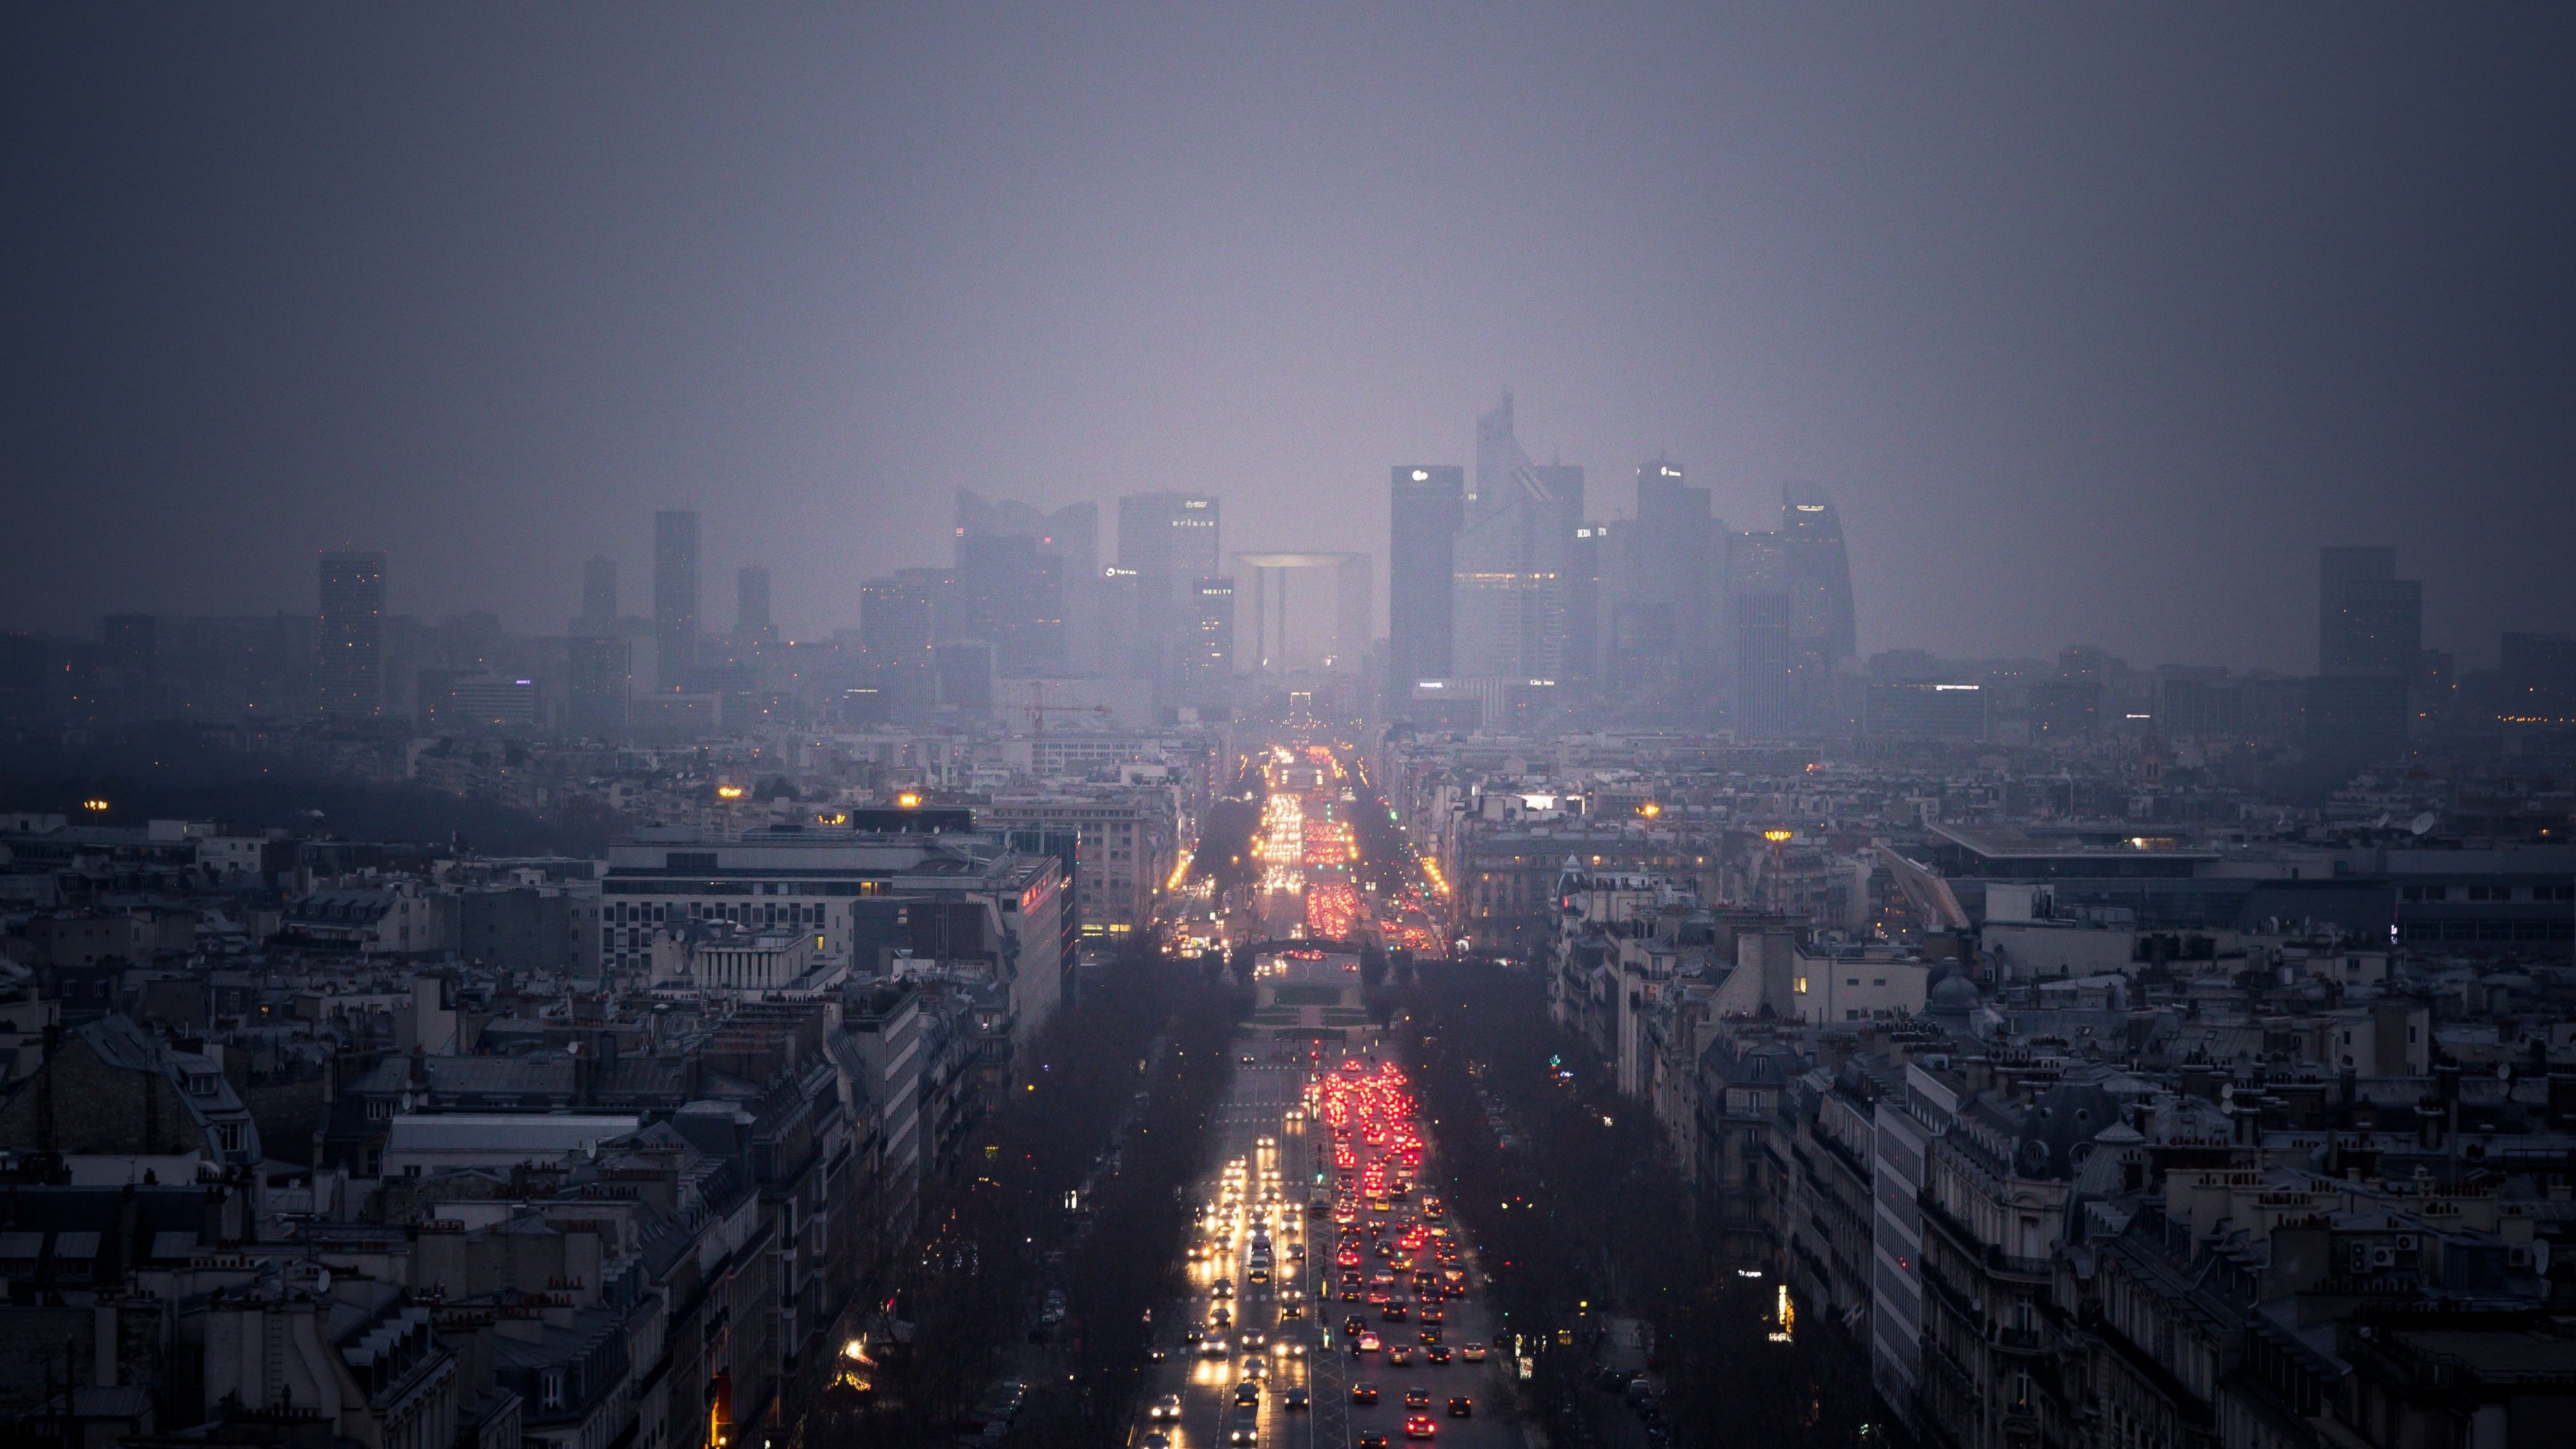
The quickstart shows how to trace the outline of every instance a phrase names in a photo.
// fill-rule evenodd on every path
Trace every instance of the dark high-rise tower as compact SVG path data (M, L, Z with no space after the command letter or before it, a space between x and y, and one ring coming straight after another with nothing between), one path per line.
M2322 548L2320 556L2319 672L2309 683L2306 717L2309 752L2316 758L2348 766L2402 752L2411 720L2410 693L2421 663L2421 582L2396 578L2396 549L2384 545Z
M1610 532L1617 555L1604 563L1611 577L1605 670L1614 697L1658 711L1700 715L1715 689L1727 616L1722 612L1724 527L1712 517L1709 490L1687 484L1682 465L1659 458L1637 468L1635 521Z
M1184 671L1197 698L1207 702L1221 702L1226 682L1234 672L1236 615L1235 580L1229 576L1213 576L1196 579L1192 592L1192 627Z
M1781 531L1794 610L1793 627L1801 639L1814 641L1813 646L1829 666L1856 658L1856 624L1847 551L1837 512L1827 495L1813 484L1793 482L1784 486Z
M614 621L618 612L618 567L614 558L593 556L584 563L581 618L593 625Z
M737 577L737 615L735 633L738 640L748 642L766 640L775 635L771 612L771 574L766 567L747 563L739 571Z
M2319 672L2323 674L2413 674L2421 648L2422 583L2396 578L2396 549L2384 546L2347 546L2322 548L2320 562Z
M1399 465L1392 469L1389 589L1389 706L1399 705L1417 681L1448 677L1453 671L1453 602L1456 538L1464 515L1464 469L1454 465Z
M1147 673L1159 672L1165 660L1186 662L1195 650L1192 593L1200 580L1217 576L1221 568L1221 508L1215 496L1157 491L1121 496L1117 507L1117 567L1132 578L1133 610L1121 609L1121 631L1131 634L1122 653L1132 662L1143 661Z
M371 717L381 712L384 696L382 636L386 589L386 555L378 550L323 553L319 566L319 616L316 634L316 685L323 713L344 718Z
M962 637L990 641L995 674L1018 677L1054 677L1066 673L1073 661L1067 616L1076 612L1096 614L1098 573L1097 506L1079 502L1047 514L1016 500L989 500L972 490L957 491L956 559Z
M1784 486L1779 535L1789 604L1790 711L1795 727L1804 732L1833 732L1842 722L1830 706L1838 675L1856 659L1856 625L1846 547L1836 511L1827 495L1815 485L1793 482Z
M1584 522L1577 525L1568 550L1566 568L1566 648L1564 678L1569 687L1586 692L1596 690L1601 682L1605 568L1609 530L1606 524Z
M1727 600L1734 668L1733 724L1739 736L1749 739L1777 738L1795 730L1795 663L1792 624L1794 610L1787 551L1780 533L1751 533L1735 539Z
M568 640L569 682L566 727L577 737L613 742L622 741L629 733L634 641L611 633L576 634Z
M1565 561L1581 511L1582 470L1561 465L1534 466L1516 438L1512 397L1507 392L1496 408L1478 418L1476 486L1467 499L1455 553L1454 670L1462 676L1555 681L1563 667L1565 644Z
M937 701L934 645L942 636L938 619L940 599L953 591L953 576L946 570L914 568L865 583L861 591L860 633L869 678L890 706L929 706Z
M1220 558L1220 503L1214 496L1163 491L1123 495L1118 504L1117 561L1120 567L1136 571L1141 577L1179 580L1184 588L1201 578L1216 576Z
M657 687L665 692L682 688L695 664L701 624L700 589L700 515L694 510L667 510L657 513L655 523L654 616Z

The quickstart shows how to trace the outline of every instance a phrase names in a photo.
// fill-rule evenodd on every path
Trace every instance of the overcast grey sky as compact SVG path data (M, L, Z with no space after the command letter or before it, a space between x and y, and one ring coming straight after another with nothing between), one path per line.
M313 550L343 543L388 548L398 611L492 608L515 628L559 628L589 552L618 555L640 609L654 507L705 509L711 623L729 624L731 566L767 561L790 633L855 622L859 580L895 565L947 562L950 490L961 484L1049 503L1163 486L1220 492L1230 547L1384 547L1388 464L1471 457L1474 414L1511 386L1531 453L1589 465L1595 513L1626 512L1641 458L1681 459L1739 527L1771 517L1786 476L1832 488L1850 534L1863 647L2011 654L2097 641L2133 659L2311 667L2317 544L2385 540L2426 584L2429 641L2491 656L2498 629L2576 627L2576 189L2569 7L1642 7L1160 7L95 7L13 11L6 29L4 485L18 545L0 580L0 624L88 632L101 611L242 612L313 606Z

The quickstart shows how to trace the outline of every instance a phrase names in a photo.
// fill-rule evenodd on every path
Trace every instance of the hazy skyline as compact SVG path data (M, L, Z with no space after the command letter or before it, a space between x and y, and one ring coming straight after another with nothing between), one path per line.
M770 566L784 634L854 623L863 578L948 558L954 487L1052 504L1165 487L1222 494L1228 547L1384 549L1390 463L1472 461L1474 417L1509 386L1529 452L1586 465L1595 515L1626 513L1637 461L1679 459L1734 527L1766 526L1789 477L1831 490L1850 541L1862 648L2034 654L2094 641L2132 659L2312 667L2318 544L2384 541L2425 585L2426 643L2488 657L2498 629L2576 627L2569 461L2576 453L2576 138L2560 94L2576 45L2566 10L1752 11L1031 9L346 11L293 7L25 12L10 19L7 491L29 555L0 579L0 626L90 633L100 613L309 610L319 548L384 548L397 611L495 610L516 630L555 630L578 609L583 557L617 557L630 613L648 604L653 510L703 509L708 624L730 625L734 568Z

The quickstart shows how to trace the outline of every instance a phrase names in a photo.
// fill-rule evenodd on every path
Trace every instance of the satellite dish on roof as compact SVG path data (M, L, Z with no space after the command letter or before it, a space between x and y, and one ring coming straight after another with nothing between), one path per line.
M2414 835L2420 837L2426 834L2437 824L2438 818L2435 812L2426 811L2414 817L2409 826L2410 832Z

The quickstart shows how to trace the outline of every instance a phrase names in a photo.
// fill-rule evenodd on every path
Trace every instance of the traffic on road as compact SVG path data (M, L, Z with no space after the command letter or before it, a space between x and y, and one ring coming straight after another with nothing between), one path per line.
M1185 1249L1188 1297L1170 1308L1153 1384L1129 1440L1140 1449L1348 1449L1401 1442L1503 1445L1501 1357L1493 1354L1472 1253L1443 1203L1431 1150L1403 1072L1368 1044L1244 1040L1220 1124L1220 1161L1204 1187L1195 1236Z

